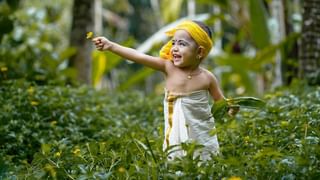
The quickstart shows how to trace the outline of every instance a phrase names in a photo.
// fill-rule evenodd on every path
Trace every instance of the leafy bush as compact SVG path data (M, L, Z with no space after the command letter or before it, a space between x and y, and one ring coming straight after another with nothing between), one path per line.
M201 163L198 158L193 158L193 152L198 147L194 144L182 144L188 156L169 162L166 157L167 153L162 151L163 131L162 96L145 96L138 92L129 92L113 94L94 90L84 86L76 88L70 87L37 86L32 84L15 81L1 83L0 90L0 179L117 179L132 178L143 179L147 178L164 179L222 179L226 178L235 179L239 178L250 179L316 179L320 178L319 161L320 152L319 141L320 88L304 87L293 87L265 95L264 99L267 103L266 108L261 111L244 109L234 118L227 118L216 121L217 130L212 130L212 134L218 133L221 149L221 155L213 157L212 161L205 163Z
M67 66L69 58L76 53L76 49L68 46L68 38L64 35L68 33L68 19L63 16L69 16L64 10L70 6L70 3L61 1L52 2L28 1L20 2L20 0L8 0L4 2L0 2L0 25L5 27L0 30L0 80L17 79L23 78L41 84L46 84L50 83L59 84L64 84L67 80L71 81L75 76L75 70Z

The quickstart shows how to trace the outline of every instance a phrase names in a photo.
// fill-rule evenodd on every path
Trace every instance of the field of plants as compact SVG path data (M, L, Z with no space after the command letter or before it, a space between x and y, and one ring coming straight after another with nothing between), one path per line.
M302 84L297 84L285 89L279 89L273 92L265 94L262 98L267 104L264 109L258 110L242 109L234 118L227 117L215 121L217 129L212 134L217 133L221 148L221 154L214 157L212 161L205 163L201 163L198 158L193 158L193 151L199 147L194 144L182 144L188 156L169 162L166 157L168 153L162 151L163 132L162 95L145 96L140 92L133 92L111 93L98 91L84 86L78 87L39 86L25 82L13 81L1 82L0 90L0 179L281 179L285 180L298 179L320 179L320 117L320 87L312 87Z

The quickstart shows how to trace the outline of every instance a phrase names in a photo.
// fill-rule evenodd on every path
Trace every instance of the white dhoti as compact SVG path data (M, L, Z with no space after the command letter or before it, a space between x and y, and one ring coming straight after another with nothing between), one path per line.
M217 154L219 151L219 147L218 140L216 135L210 136L210 131L214 129L214 119L211 113L211 108L209 104L209 94L207 90L201 90L186 94L172 93L167 90L165 94L164 105L165 131L165 137L163 146L164 150L170 146L177 145L189 141L193 141L198 144L205 146L197 151L195 155L200 155L201 160L209 160L211 154ZM176 149L180 147L179 146L172 148L171 154L170 152L169 158L181 157L186 154L182 150Z

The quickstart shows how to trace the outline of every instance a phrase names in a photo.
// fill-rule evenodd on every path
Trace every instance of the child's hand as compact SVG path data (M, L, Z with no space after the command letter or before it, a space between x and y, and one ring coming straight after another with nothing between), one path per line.
M92 41L96 47L96 49L100 51L109 50L112 46L112 42L107 39L108 38L102 37L95 37L97 38L93 38Z

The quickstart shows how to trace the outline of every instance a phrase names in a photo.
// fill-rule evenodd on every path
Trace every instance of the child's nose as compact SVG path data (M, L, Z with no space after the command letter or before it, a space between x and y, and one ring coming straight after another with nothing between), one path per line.
M178 51L178 47L175 45L172 46L172 51Z

